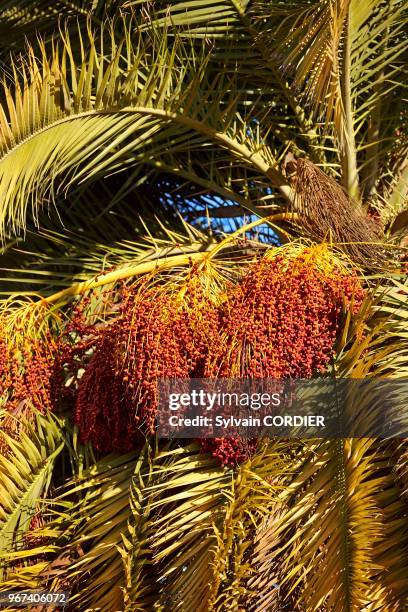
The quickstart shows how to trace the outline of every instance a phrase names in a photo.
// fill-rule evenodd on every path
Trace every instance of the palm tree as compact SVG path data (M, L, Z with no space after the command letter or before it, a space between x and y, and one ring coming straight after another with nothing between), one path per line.
M216 331L210 325L220 311L226 321L238 303L244 284L258 266L272 267L284 288L303 260L326 297L336 277L358 284L362 302L357 308L355 290L342 304L324 374L335 378L407 378L407 280L402 261L406 247L407 140L404 98L406 4L401 0L342 0L269 2L241 0L58 3L9 0L0 11L2 79L0 115L0 218L2 279L0 379L1 383L0 536L2 591L36 589L71 592L71 610L227 610L270 611L405 610L408 598L407 442L370 438L262 441L240 461L225 464L195 441L163 441L145 427L140 435L126 419L128 385L123 373L139 365L146 381L153 366L162 368L165 340L176 351L183 320L189 320L188 341L173 366L186 373L200 371L196 354L203 350L207 361L215 335L221 346L237 346L228 359L212 354L212 363L242 377L241 319ZM135 353L154 334L146 366L124 349L132 340ZM140 331L145 310L157 313L158 328ZM125 369L106 366L108 354Z

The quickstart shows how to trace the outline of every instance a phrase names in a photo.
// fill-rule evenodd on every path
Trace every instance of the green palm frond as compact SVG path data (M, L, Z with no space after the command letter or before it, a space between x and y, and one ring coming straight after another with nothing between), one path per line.
M54 579L63 580L73 589L86 572L90 572L93 578L87 590L81 593L82 601L93 601L95 605L103 604L120 606L123 599L121 589L124 585L124 574L122 562L118 549L122 542L122 534L126 533L128 520L130 516L129 493L132 477L138 456L134 453L120 457L108 456L74 474L73 478L65 484L63 493L43 506L47 519L45 525L33 531L33 535L40 543L36 552L42 556L42 563L33 564L28 570L24 567L18 568L11 575L7 583L9 587L23 580L26 575L30 577L32 588L49 581L50 586ZM62 575L63 559L70 559L66 567L67 576ZM14 558L20 560L25 558L25 550L15 554ZM45 542L51 542L54 546L48 546Z
M288 507L277 520L275 532L282 540L271 559L279 559L283 576L282 591L287 593L288 599L295 591L299 609L318 610L325 606L340 612L345 604L349 609L362 609L370 603L380 606L387 600L385 592L375 593L375 587L381 573L386 571L385 567L379 567L375 556L377 544L385 539L376 498L384 485L382 479L376 476L373 458L375 454L375 440L364 439L325 441L306 445L304 458L299 458L298 472L282 495Z
M167 247L176 255L175 245L185 245L185 252L209 245L215 240L210 231L203 231L186 223L178 210L184 202L184 187L177 182L172 183L167 176L160 181L143 182L126 194L119 195L124 183L116 177L110 177L100 182L70 191L65 198L63 194L56 198L55 205L39 211L38 224L30 223L23 236L9 237L0 252L0 295L39 293L44 296L55 291L56 287L65 287L116 266L143 257L149 258L153 253ZM198 208L199 198L190 188L187 193L192 207ZM163 188L171 192L163 195Z
M397 450L399 440L390 440L379 445L377 468L383 480L383 487L377 499L381 514L381 519L384 526L384 538L376 550L375 562L388 569L383 579L383 584L393 595L394 599L404 602L407 597L407 587L405 578L408 561L408 527L406 523L407 501L403 493L403 482L396 475L396 470L407 462L404 453L407 444L403 442Z
M202 455L194 445L159 453L154 459L148 477L139 476L133 492L134 524L130 526L132 539L125 542L124 555L129 583L126 592L127 610L165 609L186 610L228 609L232 602L246 593L246 580L252 569L246 563L244 557L248 549L253 527L267 515L270 502L277 490L274 481L287 467L282 454L283 446L263 445L257 454L237 471L220 468L215 460Z
M133 517L129 526L131 538L124 542L122 553L127 571L127 586L125 592L126 610L149 610L154 606L181 609L190 604L198 610L206 598L207 582L211 575L212 548L215 543L211 525L222 516L227 499L227 492L231 484L232 473L221 469L216 461L201 454L195 444L185 447L161 452L150 460L150 468L147 473L138 475L133 484L132 498Z
M405 3L398 0L388 3L375 0L362 3L355 0L329 0L316 3L295 3L292 9L271 7L261 2L256 3L256 17L262 28L262 35L272 52L281 57L281 68L290 79L304 104L313 108L317 120L325 123L327 132L336 140L342 165L343 183L353 197L358 199L362 190L366 199L372 197L382 174L389 143L394 137L391 131L401 125L400 97L404 92L403 55L406 49L406 36L404 32L407 17Z
M49 0L5 0L2 4L0 10L0 61L3 60L6 68L9 52L23 50L27 39L35 41L39 33L50 38L61 19L71 19L71 25L73 34L76 27L76 20L81 19L85 22L89 18L95 23L100 23L106 15L112 15L121 3L114 0L59 0L55 1Z
M7 578L7 567L14 558L14 553L24 548L24 537L30 530L30 522L35 515L42 498L47 495L50 486L52 474L57 458L63 449L65 444L61 421L52 415L43 415L34 413L33 417L20 419L18 438L3 430L1 434L0 477L1 500L0 511L0 547L3 567ZM6 416L2 416L2 426Z
M281 587L284 577L279 558L276 558L275 552L280 542L280 535L277 530L277 524L284 511L285 505L276 498L270 503L269 511L265 518L257 524L252 533L252 546L248 547L245 561L253 569L247 578L247 587L246 592L242 598L248 610L252 611L266 609L271 612L279 612L284 609L284 592ZM301 443L296 451L303 452Z
M395 220L399 214L407 210L408 190L408 164L406 160L408 153L407 143L403 142L397 149L396 162L396 166L392 169L393 171L387 182L387 190L389 193L387 204L381 211L384 222L389 223Z
M215 516L212 512L217 508L221 511L227 500L224 490L231 482L231 473L220 468L214 459L209 459L199 452L196 446L157 452L148 446L142 454L131 454L120 457L108 456L98 461L66 484L64 493L52 501L52 507L59 510L43 530L37 530L36 537L53 533L53 541L60 557L67 556L71 561L64 578L58 570L58 578L68 580L72 590L72 601L81 606L104 609L122 609L125 601L131 610L149 610L153 602L161 599L164 604L169 603L168 587L175 579L175 573L179 583L184 577L183 566L207 548L210 553L212 525ZM82 588L84 572L91 572L92 580L86 589ZM41 574L36 577L40 582L46 578L48 568L38 565ZM202 541L202 529L207 529L210 539ZM51 577L55 555L50 557L49 570ZM174 570L174 554L181 564L178 569ZM167 559L172 560L166 571L162 562ZM69 502L74 497L78 498L78 502Z
M81 602L99 606L103 609L109 606L120 606L123 599L121 588L124 588L124 573L122 560L117 548L122 544L122 534L127 534L127 523L130 517L129 493L133 474L138 461L136 453L119 457L108 456L96 463L66 485L64 493L60 499L62 503L74 495L80 498L78 502L64 507L64 516L67 522L67 528L62 533L61 544L66 540L66 553L72 560L68 576L72 586L83 578L83 573L88 571L92 578L88 588L79 593L77 597ZM77 557L77 551L82 551L81 555Z
M282 489L281 484L282 476L290 472L293 467L292 453L297 449L297 441L259 441L256 453L237 471L229 496L229 501L221 527L215 524L214 529L218 540L214 550L214 576L210 590L210 608L220 610L233 608L237 603L247 610L250 601L256 598L257 593L252 584L257 578L257 570L252 561L254 534L268 519Z
M245 89L248 102L253 104L262 99L262 109L257 118L265 117L265 121L279 119L279 132L283 138L286 148L290 147L297 155L306 150L313 161L325 163L325 153L317 147L317 132L310 115L302 105L298 97L280 71L280 54L272 54L262 35L262 27L257 19L257 3L250 0L214 0L203 4L173 0L164 7L160 1L148 6L148 19L144 21L140 20L142 29L147 29L152 26L170 28L176 27L181 36L197 42L197 46L202 45L202 41L211 40L215 45L214 63L211 68L215 76L219 70L219 61L225 62L225 70L234 74L239 66L239 81L241 90ZM128 0L124 6L129 8L140 6L139 2Z
M232 170L243 165L250 172L262 175L286 197L290 197L290 189L277 169L273 153L260 137L246 143L248 120L237 115L236 98L233 88L225 98L226 87L231 88L231 81L209 84L205 78L206 58L201 51L201 57L185 42L175 41L170 51L164 38L149 43L139 35L134 38L124 22L125 37L117 41L113 31L99 43L90 32L87 43L89 49L76 64L67 33L63 34L63 50L54 47L51 59L43 46L40 61L30 50L26 65L21 67L23 77L21 86L16 76L14 93L5 85L3 90L8 106L1 109L2 140L0 164L0 185L3 195L0 219L3 235L7 228L15 232L24 227L29 209L36 220L40 207L49 199L53 201L58 192L82 181L100 178L109 173L154 160L156 167L163 153L165 162L174 172L178 171L177 156L189 155L194 149L209 147L221 153L220 161L232 161ZM248 201L247 208L257 211Z
M148 29L151 25L171 28L176 24L181 35L201 45L204 38L214 40L214 58L225 61L225 70L233 74L239 65L238 79L241 90L245 88L248 101L252 92L257 92L263 110L257 113L260 123L276 122L279 116L279 130L284 126L286 148L299 156L304 156L324 167L326 171L342 181L352 196L379 210L387 223L402 209L406 200L406 180L403 176L406 153L406 129L404 121L405 74L404 69L406 38L404 31L407 17L405 4L399 0L387 3L375 0L361 4L357 1L291 2L283 6L260 2L231 2L215 1L201 5L173 0L165 8L158 2L141 27ZM209 71L216 76L219 65L209 62ZM393 198L393 204L389 204L384 192ZM390 175L390 163L396 164ZM128 2L129 7L138 3Z
M384 281L369 293L362 307L359 315L353 320L347 316L337 348L336 369L339 377L346 378L364 378L369 377L402 378L406 377L408 372L407 331L407 285L406 276L395 275Z

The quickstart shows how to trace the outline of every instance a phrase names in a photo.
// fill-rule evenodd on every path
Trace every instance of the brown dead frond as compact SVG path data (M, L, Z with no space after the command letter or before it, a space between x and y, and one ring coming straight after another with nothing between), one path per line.
M386 253L386 246L382 228L373 220L368 217L364 211L354 204L340 185L311 162L304 159L291 159L287 164L286 168L295 192L293 211L299 213L299 219L297 223L308 237L319 242L325 240L333 243L346 253L357 264L366 269L383 269L390 258Z

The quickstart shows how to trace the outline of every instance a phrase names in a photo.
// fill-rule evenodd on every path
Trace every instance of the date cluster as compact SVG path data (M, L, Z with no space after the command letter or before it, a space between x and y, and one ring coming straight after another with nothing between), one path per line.
M311 249L304 249L299 254L290 256L284 251L279 255L258 259L243 270L239 281L232 283L216 299L203 280L203 273L193 267L185 283L153 283L147 278L103 296L100 312L111 311L109 316L90 317L92 296L83 297L67 317L69 321L59 338L28 343L17 355L9 355L5 346L0 352L0 380L9 390L9 406L14 407L27 398L39 409L56 409L64 403L73 408L73 420L77 425L83 442L91 442L99 452L128 451L142 446L146 435L154 434L157 403L156 388L158 378L218 377L239 378L307 378L326 371L332 357L342 318L346 309L357 312L365 294L357 276L336 265L322 265ZM240 462L253 452L254 444L237 440L207 440L202 442L203 451L211 453L225 465Z

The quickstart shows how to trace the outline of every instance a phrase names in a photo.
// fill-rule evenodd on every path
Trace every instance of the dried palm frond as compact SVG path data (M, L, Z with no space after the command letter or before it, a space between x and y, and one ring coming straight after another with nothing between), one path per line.
M390 258L386 251L382 229L375 221L370 219L361 208L355 205L340 185L310 161L305 159L298 159L287 163L286 168L291 176L291 180L295 193L293 211L299 214L299 219L298 223L307 236L319 242L326 240L338 245L356 263L369 269L383 268Z

